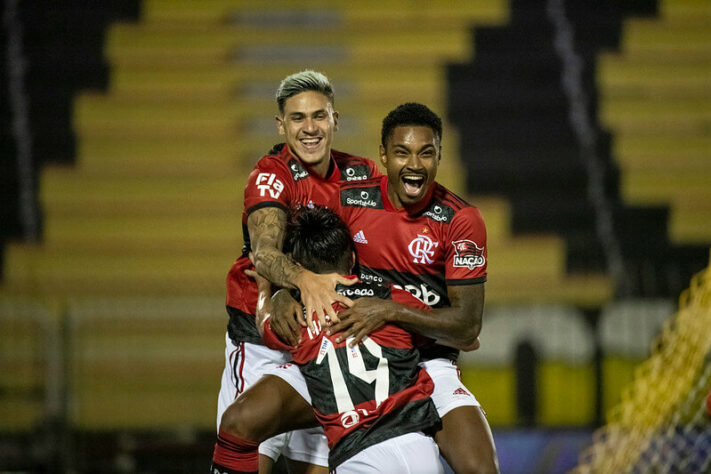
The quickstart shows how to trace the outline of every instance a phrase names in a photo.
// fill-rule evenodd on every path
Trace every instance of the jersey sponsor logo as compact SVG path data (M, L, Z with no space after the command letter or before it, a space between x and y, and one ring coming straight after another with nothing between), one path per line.
M449 302L446 291L446 285L443 279L443 275L429 275L421 273L413 273L390 270L377 269L361 266L360 268L359 277L362 282L385 282L392 283L392 287L401 290L407 291L423 303L433 307L440 306L448 306Z
M415 285L411 284L401 285L393 284L393 287L398 289L405 290L412 294L416 298L426 305L433 307L437 305L441 301L441 297L439 293L433 289L424 284Z
M341 180L348 181L358 181L368 179L370 172L368 166L364 165L353 165L342 169L341 174Z
M460 387L455 390L454 389L453 395L457 395L470 396L470 394L462 388Z
M260 193L260 197L265 197L267 192L268 192L272 199L277 199L285 187L280 180L276 178L276 175L272 173L263 173L258 174L256 181L256 185Z
M294 181L298 181L307 177L308 177L308 173L296 160L292 159L289 162L288 166L294 180Z
M355 299L361 297L372 297L374 296L383 299L391 299L391 290L389 286L381 284L376 284L362 280L350 286L339 284L337 284L335 289L338 294Z
M408 246L408 250L414 259L414 263L427 264L432 264L434 260L432 258L439 242L435 242L428 236L418 233L416 238L412 240Z
M363 230L359 230L353 237L353 240L357 243L368 244L368 240L365 237Z
M347 297L364 297L375 296L375 291L371 288L356 288L344 287L336 292Z
M454 215L455 211L450 207L446 205L441 203L436 202L431 205L429 209L422 214L438 222L449 222Z
M382 209L383 207L380 194L380 190L378 186L363 188L353 188L344 190L341 194L341 206L365 207L367 208Z
M364 282L369 282L382 283L385 281L384 280L381 276L373 274L367 273L360 273L359 278L360 280Z
M484 248L478 246L474 241L463 239L465 240L453 241L452 244L455 250L455 254L453 260L453 267L465 267L472 271L475 268L484 266L485 262L484 252Z

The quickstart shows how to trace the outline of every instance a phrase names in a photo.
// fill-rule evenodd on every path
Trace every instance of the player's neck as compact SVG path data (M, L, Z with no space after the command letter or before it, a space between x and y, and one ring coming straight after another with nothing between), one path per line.
M311 166L307 165L312 173L316 174L322 178L326 178L328 176L331 169L331 163L330 150L328 156L328 157L317 164Z

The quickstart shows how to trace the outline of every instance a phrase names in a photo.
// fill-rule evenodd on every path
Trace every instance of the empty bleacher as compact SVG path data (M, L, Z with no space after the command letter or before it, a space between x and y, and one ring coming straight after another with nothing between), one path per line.
M62 415L74 430L94 436L102 432L176 431L189 440L193 430L212 431L222 356L225 273L241 249L241 210L244 181L254 162L277 141L273 92L282 77L306 67L323 71L333 80L340 119L335 148L374 158L378 149L381 118L405 100L425 102L446 119L439 180L480 208L487 223L490 262L482 349L464 359L464 378L487 407L494 424L589 425L600 421L601 411L614 401L614 394L598 385L600 376L616 391L625 383L641 353L623 353L654 332L615 334L615 318L636 312L611 303L615 290L596 231L595 212L588 195L589 180L569 118L569 102L561 86L561 63L553 48L554 32L543 2L469 0L423 2L358 0L342 4L317 0L297 8L287 0L244 2L229 0L144 0L130 5L110 2L84 36L66 31L87 24L91 11L72 17L79 3L48 7L38 18L58 18L66 48L93 37L93 49L73 54L57 79L70 90L47 109L67 120L55 129L40 119L34 126L49 135L38 140L38 190L44 217L42 242L21 242L16 228L4 249L0 285L0 303L0 398L0 433L30 431L46 420ZM599 139L596 151L604 162L604 181L636 294L668 297L653 307L664 312L693 272L705 265L711 238L709 140L709 8L703 0L664 1L658 11L652 0L635 2L637 10L565 0L584 63L584 78ZM515 353L523 340L531 344L538 358L532 419L519 410ZM48 358L44 349L52 331L64 338L63 385L45 375ZM34 86L40 87L58 66L54 61ZM610 358L601 359L596 351L609 342ZM3 209L2 225L14 222ZM622 353L613 342L622 334Z

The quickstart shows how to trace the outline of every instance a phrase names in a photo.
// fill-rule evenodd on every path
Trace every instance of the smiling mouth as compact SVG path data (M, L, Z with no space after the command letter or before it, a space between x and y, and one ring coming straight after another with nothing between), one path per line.
M314 137L316 138L303 138L298 141L308 150L314 150L318 148L323 138L319 137Z
M408 176L403 176L402 179L403 187L406 194L411 197L418 196L420 193L424 184L425 180L423 176L415 176L412 175Z

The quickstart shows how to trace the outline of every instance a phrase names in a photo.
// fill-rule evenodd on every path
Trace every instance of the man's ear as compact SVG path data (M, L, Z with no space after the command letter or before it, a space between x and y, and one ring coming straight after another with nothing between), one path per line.
M276 115L275 118L277 126L278 134L281 135L285 135L285 131L283 119L280 115Z
M383 166L387 167L387 157L385 149L385 148L382 144L379 146L379 150L380 160Z
M350 264L351 270L351 274L355 268L356 260L357 257L355 251L352 251L351 256L351 266Z
M334 127L334 131L338 131L338 129L339 115L337 111L334 111L333 113Z

